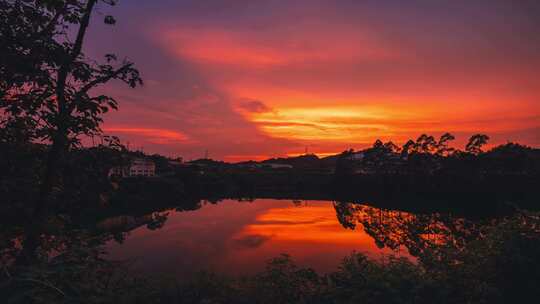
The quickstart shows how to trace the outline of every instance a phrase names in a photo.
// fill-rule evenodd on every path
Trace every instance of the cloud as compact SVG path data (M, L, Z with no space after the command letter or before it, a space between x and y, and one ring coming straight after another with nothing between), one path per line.
M134 61L150 85L132 92L113 86L110 95L120 97L120 111L107 116L106 126L136 129L156 129L177 132L186 137L165 133L157 137L158 132L118 132L124 139L153 152L181 155L187 158L199 157L208 149L213 158L239 161L251 158L273 157L302 152L307 144L313 152L338 152L348 148L361 148L378 138L400 142L424 132L468 132L504 133L500 140L524 139L525 143L536 143L540 109L540 78L535 76L540 65L538 23L529 16L540 7L538 2L529 1L535 10L527 9L525 5L496 0L487 5L483 1L465 4L449 0L443 6L416 0L406 7L395 5L394 1L336 1L316 0L258 1L255 5L250 1L178 1L166 0L159 3L126 3L116 8L119 22L112 32L109 27L96 25L89 37L90 55L115 52Z
M310 22L306 24L299 23L296 27L283 27L277 25L273 28L252 30L247 29L239 30L227 30L218 26L196 27L198 28L178 27L171 23L160 26L162 33L156 37L161 45L181 58L189 59L201 64L216 64L261 69L293 65L300 65L327 62L342 62L380 60L399 56L399 52L384 45L373 36L364 28L357 28L314 22Z
M307 107L305 108L282 108L270 113L253 113L251 117L253 122L257 123L261 129L275 137L292 138L299 140L338 141L356 142L361 141L375 133L385 132L389 127L388 114L384 115L371 109L360 107Z
M237 106L242 110L244 110L248 112L255 113L261 113L270 112L273 110L272 109L262 102L257 100L247 100L242 102Z
M130 127L107 127L103 129L106 133L115 134L129 134L145 138L149 142L157 144L171 144L180 142L184 142L188 140L187 136L181 132L172 130L160 129L152 128Z
M243 236L240 238L234 239L233 241L236 247L242 249L250 249L257 248L261 246L266 242L271 239L271 237L266 235L263 235L256 234L252 235L247 235Z

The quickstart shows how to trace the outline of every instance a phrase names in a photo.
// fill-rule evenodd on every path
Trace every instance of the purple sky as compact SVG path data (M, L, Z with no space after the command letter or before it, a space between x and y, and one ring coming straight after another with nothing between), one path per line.
M457 135L461 145L474 131L490 134L495 144L512 140L540 147L540 2L523 0L449 1L409 0L343 1L180 1L164 0L159 1L122 1L114 8L101 7L100 14L114 13L118 22L114 27L102 25L97 14L86 47L86 53L95 58L113 52L133 60L142 73L145 83L143 88L132 90L115 84L105 89L120 101L120 111L107 115L104 130L130 142L131 147L143 146L145 151L187 158L201 158L208 149L211 157L231 161L299 154L308 146L311 151L322 155L339 152L347 148L363 148L378 138L402 143L425 132L437 135L447 130Z

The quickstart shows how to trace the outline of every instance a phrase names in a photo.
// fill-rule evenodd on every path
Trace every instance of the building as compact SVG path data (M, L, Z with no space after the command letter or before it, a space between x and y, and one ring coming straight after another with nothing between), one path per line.
M155 176L155 169L156 167L154 162L150 160L141 158L137 158L133 160L132 161L129 170L129 176L146 176L151 177Z
M155 163L151 160L142 158L136 158L131 161L130 166L120 167L115 167L110 170L109 175L110 176L132 177L143 176L148 177L152 177L156 175L156 167Z
M352 160L360 160L364 159L365 155L365 153L361 151L359 152L355 152L351 154L350 153L349 159Z

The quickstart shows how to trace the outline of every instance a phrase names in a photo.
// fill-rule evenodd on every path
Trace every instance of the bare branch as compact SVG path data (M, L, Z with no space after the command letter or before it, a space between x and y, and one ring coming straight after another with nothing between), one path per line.
M125 72L126 72L133 67L133 63L128 63L116 70L109 74L97 78L83 86L76 94L77 98L85 94L91 89L100 84L106 83L110 80L115 78L119 75Z

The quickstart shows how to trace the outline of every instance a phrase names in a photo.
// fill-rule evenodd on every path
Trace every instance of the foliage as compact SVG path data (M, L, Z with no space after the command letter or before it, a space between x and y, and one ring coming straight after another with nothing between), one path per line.
M112 167L125 165L128 161L124 147L120 145L117 138L105 136L104 143L91 148L76 148L64 155L65 170L62 178L58 182L51 195L54 202L50 207L60 213L64 208L83 209L89 207L95 207L100 204L106 203L106 198L111 195L115 184L108 177L108 172ZM0 194L3 198L0 207L6 214L15 212L7 210L15 208L24 213L31 210L31 207L40 194L39 187L47 156L47 146L38 144L26 144L0 143Z
M465 150L470 153L477 155L481 153L482 153L482 151L481 147L487 143L489 139L489 136L482 134L476 134L472 136L467 144Z
M70 162L69 157L77 154L67 152L80 146L80 136L101 135L102 116L111 109L117 109L117 101L111 96L95 93L95 89L113 80L119 80L134 88L143 83L132 62L118 59L115 54L106 54L102 63L84 56L84 43L92 18L92 14L98 4L115 5L116 0L54 0L42 1L0 0L0 66L0 142L8 144L48 144L42 163L42 170L35 172L40 178L29 187L30 193L37 193L29 207L37 221L46 216L47 210L74 197L81 198L82 194L64 192L74 176L77 181L78 162ZM25 245L30 256L38 236L32 236ZM104 22L112 25L116 20L111 16L106 16ZM101 177L99 170L93 170L93 174ZM70 190L77 189L71 185Z
M423 134L416 139L407 141L401 148L390 142L384 143L378 140L369 148L357 153L362 153L364 157L356 159L349 157L353 152L347 151L341 154L336 166L336 177L341 178L340 182L346 183L342 177L356 173L361 173L371 175L424 175L429 176L438 175L447 178L454 176L465 178L473 178L480 180L482 175L514 175L518 173L522 175L538 175L540 163L540 150L516 144L510 143L496 147L486 152L481 149L489 141L489 136L482 134L473 135L469 140L464 151L451 147L449 143L456 138L450 133L445 133L437 140L431 135Z
M0 43L3 47L0 54L0 109L4 114L2 125L32 132L26 135L32 140L54 142L65 136L67 140L66 145L78 143L78 135L93 135L99 132L99 125L102 120L101 115L109 110L118 108L116 100L109 96L91 93L93 89L114 79L118 79L133 87L142 83L138 72L128 60L119 61L115 54L107 54L103 63L98 63L86 57L83 52L83 44L89 25L92 11L99 2L113 5L116 1L81 1L77 0L63 1L36 1L2 0L0 4L1 18ZM71 37L75 27L76 36ZM112 17L107 17L105 21L110 21Z
M43 166L45 151L45 146L34 144L26 144L22 145L0 142L0 198L0 213L5 214L12 214L18 212L25 213L30 203L37 198L36 188L39 183Z
M101 258L101 251L99 247L94 247L87 244L71 244L70 248L62 254L55 257L48 261L28 267L6 268L0 286L0 295L9 303L137 303L138 298L146 298L152 295L152 288L146 284L147 279L131 273L127 275L128 271L125 264L107 261Z

